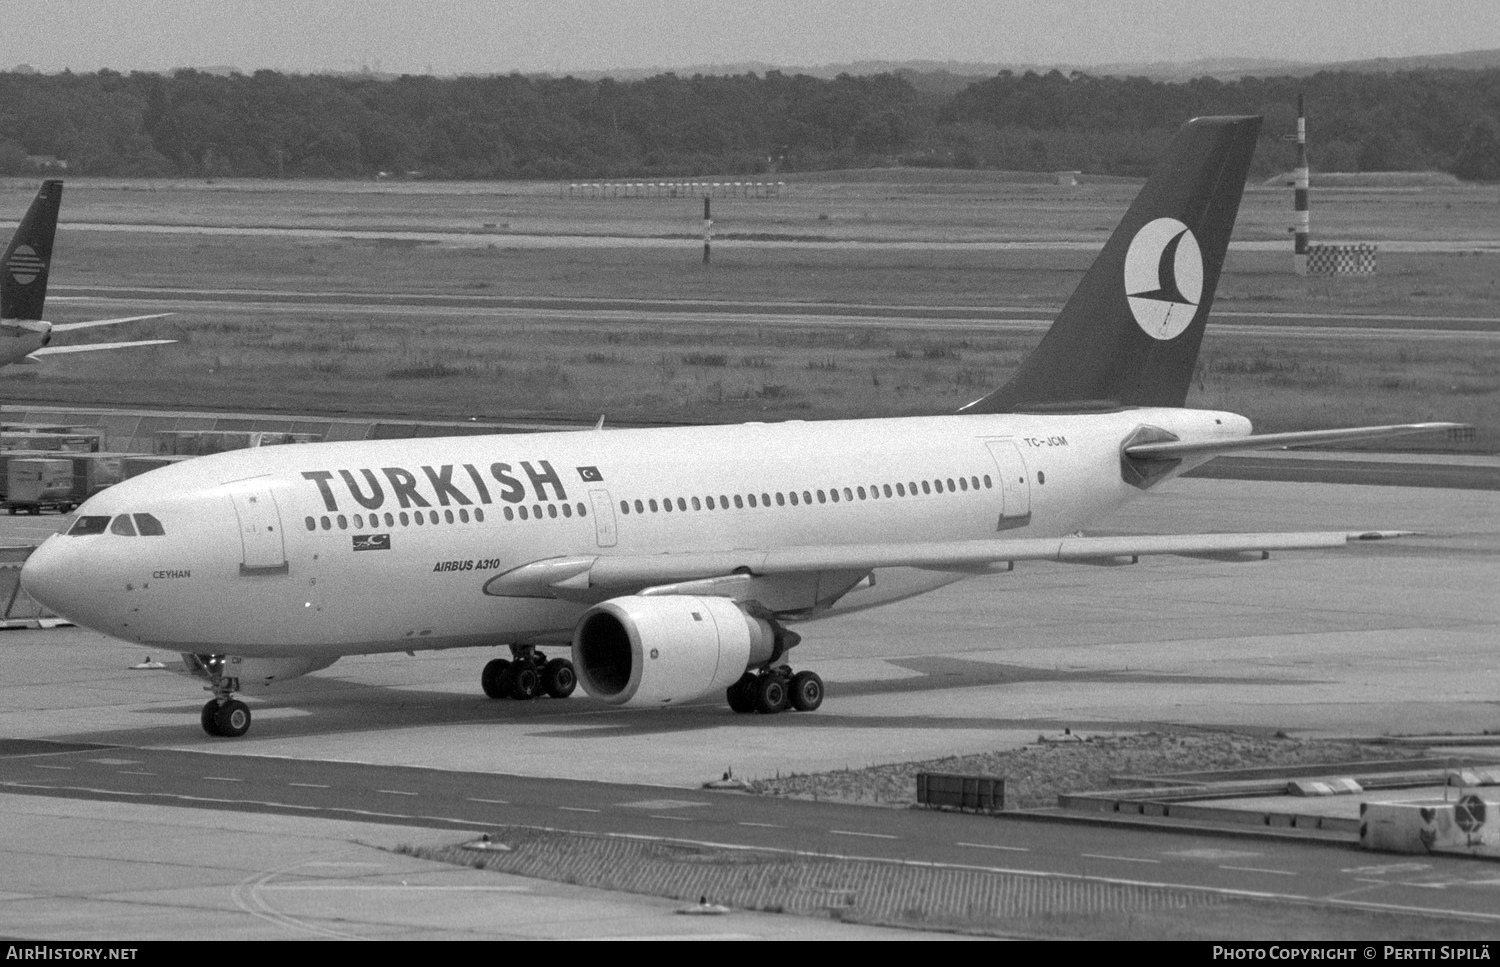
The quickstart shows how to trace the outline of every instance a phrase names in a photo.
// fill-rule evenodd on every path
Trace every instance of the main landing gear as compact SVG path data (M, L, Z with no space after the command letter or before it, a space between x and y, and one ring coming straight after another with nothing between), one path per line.
M800 711L814 711L821 705L824 695L823 681L816 673L809 671L793 673L789 667L782 666L757 673L748 671L733 685L726 690L727 703L734 712L744 714L752 712L775 714L790 708Z
M508 698L526 700L543 695L561 699L570 696L577 686L577 674L570 660L559 658L550 660L532 645L511 645L512 660L494 659L487 663L482 671L481 682L485 694L492 699Z

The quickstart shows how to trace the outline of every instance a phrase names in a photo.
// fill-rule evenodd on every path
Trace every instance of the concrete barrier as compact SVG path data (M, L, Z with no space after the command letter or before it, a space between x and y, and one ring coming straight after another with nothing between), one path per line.
M1500 803L1469 793L1449 802L1407 803L1362 803L1360 813L1360 844L1365 849L1405 853L1445 853L1500 858Z

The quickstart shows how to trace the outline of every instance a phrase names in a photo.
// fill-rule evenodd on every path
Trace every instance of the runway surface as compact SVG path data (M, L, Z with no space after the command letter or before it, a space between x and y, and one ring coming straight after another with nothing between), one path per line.
M1058 308L1003 306L982 307L888 306L717 301L510 297L485 295L415 295L380 293L314 293L291 291L176 289L56 286L53 300L98 311L140 312L233 309L276 314L300 314L315 310L322 314L348 314L359 320L390 315L408 318L416 308L425 316L469 317L574 324L727 325L767 328L831 327L848 328L884 328L896 325L927 330L1043 332ZM1437 339L1471 341L1500 341L1500 317L1485 317L1344 312L1276 312L1215 308L1214 333L1324 339Z
M793 657L824 675L830 695L819 713L741 717L713 701L671 710L618 711L587 701L489 702L478 693L477 674L488 653L462 652L346 659L259 702L251 734L233 743L207 738L196 723L204 696L196 683L167 673L127 671L144 653L77 629L5 634L6 675L0 688L1 792L11 834L6 858L73 849L24 832L41 822L35 803L103 799L155 804L149 822L167 823L188 805L230 809L236 828L247 811L284 812L338 825L359 809L375 827L456 831L507 822L763 846L793 828L809 850L1213 889L1260 890L1312 900L1480 914L1500 908L1500 881L1483 868L1282 845L1243 847L1251 856L1202 861L1236 845L1113 831L1071 831L978 819L727 797L698 789L727 770L748 777L922 759L1022 745L1050 731L1142 730L1164 723L1277 731L1309 736L1470 734L1500 728L1500 494L1496 491L1194 479L1175 481L1108 523L1110 532L1390 528L1422 531L1422 536L1334 552L1285 553L1263 563L1217 564L1166 558L1117 569L1039 565L968 582L887 609L799 627L806 640ZM0 521L33 529L56 517ZM38 893L51 874L36 860ZM53 882L51 895L85 897Z

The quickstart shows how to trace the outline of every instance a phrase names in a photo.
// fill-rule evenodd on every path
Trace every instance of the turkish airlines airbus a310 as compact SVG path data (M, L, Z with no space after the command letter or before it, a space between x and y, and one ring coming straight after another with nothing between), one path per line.
M25 563L21 584L34 599L79 624L123 640L182 652L185 670L207 679L213 694L200 719L210 735L239 736L250 726L250 710L233 694L319 670L344 655L505 645L510 655L484 665L482 687L492 697L568 696L578 682L592 698L619 705L663 707L722 692L735 712L817 709L824 695L818 675L788 666L797 622L888 603L1027 560L1098 562L1149 554L1227 556L1278 549L1329 547L1387 534L1281 533L1088 538L1079 529L1181 472L1228 451L1389 435L1455 425L1418 424L1254 436L1244 416L1183 408L1261 120L1218 117L1187 123L1048 333L1008 383L954 415L318 444L244 450L194 459L125 481L86 501L68 532L50 537ZM547 658L540 648L571 642L571 659Z

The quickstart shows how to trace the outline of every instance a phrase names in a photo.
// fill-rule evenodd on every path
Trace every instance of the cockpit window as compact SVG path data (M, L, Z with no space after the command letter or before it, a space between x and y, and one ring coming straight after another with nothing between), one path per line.
M122 514L114 518L110 528L110 532L115 535L131 537L136 536L136 532L134 526L131 521L129 515Z
M160 521L151 514L143 513L138 513L133 515L136 526L141 536L165 536L165 531Z
M104 533L108 527L111 519L109 516L82 516L77 518L67 533L71 536L80 536L95 535Z

